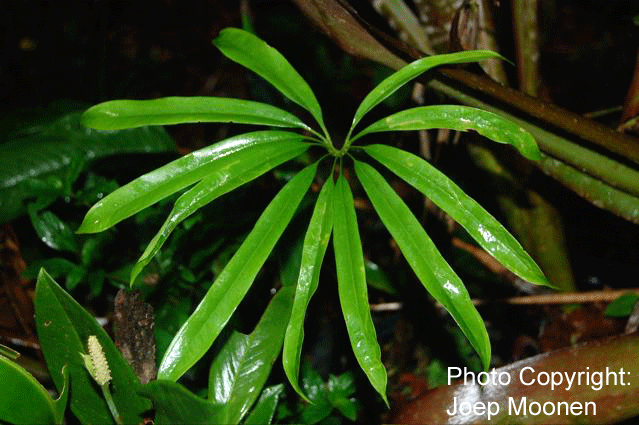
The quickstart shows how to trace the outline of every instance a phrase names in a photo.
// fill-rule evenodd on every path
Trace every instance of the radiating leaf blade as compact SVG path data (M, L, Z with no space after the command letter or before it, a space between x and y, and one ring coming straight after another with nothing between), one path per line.
M159 368L158 375L161 379L176 380L202 356L209 348L231 316L250 287L260 269L287 225L312 182L318 165L314 164L302 170L282 188L260 217L254 227L238 250L220 274L194 312L180 329L167 350Z
M293 306L290 319L287 326L282 359L285 372L292 386L299 395L308 400L298 383L301 353L304 336L304 322L307 306L318 285L320 272L323 260L329 241L332 230L333 222L332 212L334 185L332 175L324 184L317 200L304 240L301 262Z
M407 261L421 282L428 291L453 317L480 356L485 369L489 367L491 351L490 343L484 323L474 306L464 285L439 252L434 244L410 210L393 189L375 169L366 163L355 161L355 168L357 175L380 218L395 240Z
M351 344L356 358L374 388L388 404L386 393L387 378L385 369L381 359L381 352L377 339L368 301L363 254L354 206L354 198L346 180L341 174L337 181L334 195L333 214L334 226L333 243L335 255L339 297Z
M405 66L389 76L376 86L363 100L355 113L351 127L354 128L364 115L374 107L383 101L395 92L405 84L423 73L435 67L442 65L471 62L494 58L503 58L498 53L490 51L464 51L459 52L426 57L417 60Z
M495 142L512 145L525 157L532 160L541 160L541 154L537 145L531 134L516 124L494 113L475 108L456 105L435 105L408 109L386 117L372 124L353 137L354 140L366 134L378 132L395 131L421 130L437 128L446 128L460 131L473 130Z
M285 140L280 143L259 145L260 149L245 149L229 155L225 161L224 165L211 170L209 174L192 188L178 198L171 212L158 232L147 246L144 252L132 269L130 281L132 285L137 276L158 252L176 226L200 208L222 195L258 177L273 168L299 155L309 148L309 144Z
M422 193L450 215L457 222L477 241L479 245L492 255L509 270L525 280L537 284L551 286L542 271L511 234L493 217L474 200L463 192L454 182L426 161L415 155L393 147L382 145L369 145L364 148L367 153L382 164Z
M198 181L215 172L230 166L236 162L237 153L246 150L258 157L265 153L272 153L291 145L300 145L303 137L295 133L283 131L258 131L235 136L189 154L144 175L121 187L95 204L86 215L78 231L80 233L94 233L108 228L166 197Z
M246 414L259 395L281 350L284 338L284 334L293 303L295 287L282 287L273 298L253 332L249 335L234 333L220 352L211 366L209 378L209 398L225 405L222 423L238 423Z
M143 413L151 408L151 403L136 393L140 385L137 378L112 341L94 318L64 291L43 269L37 280L35 311L37 331L46 362L57 388L62 388L65 380L59 371L67 364L72 388L69 398L71 408L76 417L83 423L113 423L113 419L102 394L99 388L86 370L80 355L87 350L86 346L89 335L95 335L102 346L111 370L112 379L110 385L113 398L124 423L140 423Z
M299 118L288 112L273 106L259 102L232 98L212 97L169 97L147 100L114 100L101 103L90 108L82 114L81 121L84 126L100 130L115 130L155 125L168 125L188 123L234 123L293 128L310 129Z
M285 58L275 49L253 34L237 28L228 28L221 31L218 37L212 42L225 56L249 69L270 83L288 98L309 111L320 125L324 127L320 105L310 87Z

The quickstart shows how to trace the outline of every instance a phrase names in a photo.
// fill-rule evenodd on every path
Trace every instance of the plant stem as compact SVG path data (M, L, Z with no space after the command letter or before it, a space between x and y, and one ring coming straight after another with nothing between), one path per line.
M101 386L102 392L109 408L111 414L118 425L123 425L122 420L118 412L112 397L109 387L109 383L108 382Z

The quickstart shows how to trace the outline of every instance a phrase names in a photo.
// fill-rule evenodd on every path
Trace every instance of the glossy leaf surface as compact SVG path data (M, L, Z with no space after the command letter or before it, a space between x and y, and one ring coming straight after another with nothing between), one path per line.
M495 142L512 145L525 157L532 160L541 160L541 155L539 149L532 135L518 125L496 114L475 108L455 105L435 105L408 109L391 115L372 124L360 132L353 140L370 133L392 131L421 130L440 128L446 128L460 131L473 130Z
M382 145L369 145L364 148L367 153L423 194L446 212L457 222L477 241L479 245L492 255L508 269L523 279L530 282L543 285L550 285L537 265L510 233L491 215L476 202L462 191L455 183L425 160L415 155L393 147Z
M90 233L102 231L166 197L210 175L233 165L240 159L253 158L253 162L259 162L264 155L273 155L279 151L302 145L302 136L295 133L280 131L258 131L233 137L193 152L136 179L102 199L90 209L78 231L80 233Z
M113 398L124 423L139 423L143 417L143 412L151 408L151 403L137 394L139 383L133 372L111 340L92 315L86 311L61 288L43 269L39 275L36 287L36 297L35 310L37 331L46 362L57 389L64 387L64 379L60 372L64 366L68 365L72 390L70 394L70 405L74 414L82 423L89 424L93 423L110 424L113 420L101 391L86 369L79 353L85 353L89 335L95 335L102 346L111 370L112 379L110 386Z
M333 243L335 255L339 297L351 344L356 358L372 385L387 403L386 392L387 377L385 368L381 360L381 351L376 337L376 333L370 312L366 282L364 261L354 205L353 195L345 178L341 174L337 181L334 196L333 212L334 228Z
M484 322L475 308L464 285L439 252L420 224L407 206L381 175L372 167L366 163L355 161L355 169L358 177L381 220L396 242L410 266L426 289L452 316L478 353L486 370L489 366L491 348Z
M244 422L245 425L262 425L271 423L280 397L284 389L284 385L280 384L265 388L262 392L254 408Z
M293 114L273 106L258 102L231 98L213 97L166 97L152 100L114 100L101 103L90 108L82 115L81 123L87 127L102 130L115 130L155 125L167 125L187 123L215 122L249 124L308 129L308 126Z
M241 246L222 271L194 312L173 339L159 367L158 376L163 379L176 380L198 360L209 348L231 316L250 287L260 269L295 212L295 211L311 184L315 175L317 163L303 169L285 185L266 208Z
M69 393L68 376L68 370L62 370L63 387L58 400L53 400L48 392L30 373L10 359L0 356L0 382L4 383L0 387L0 421L16 424L58 424L63 422L63 418L67 403Z
M291 287L282 287L273 298L253 332L249 335L234 333L229 339L212 364L209 377L209 400L213 400L225 406L221 419L222 423L239 423L240 419L246 414L259 395L281 350L284 338L284 334L293 303L295 289Z
M315 207L304 240L301 262L293 306L290 319L287 326L282 359L285 372L292 386L299 395L306 399L298 383L301 353L304 336L304 321L307 308L310 300L317 288L322 264L329 241L333 224L332 210L334 186L331 176L324 184L317 199Z
M172 381L159 379L150 382L140 388L140 394L152 400L157 407L158 411L173 424L208 424L223 423L220 414L225 407L212 401L205 400L197 396L180 384Z
M213 42L224 55L252 71L270 83L288 98L309 111L320 125L324 126L320 106L311 89L306 82L283 56L275 49L256 36L246 31L234 28L228 28L221 31L219 35Z
M483 60L493 58L503 58L498 53L490 51L465 51L461 52L424 57L409 64L387 77L380 83L363 99L354 116L351 128L354 128L364 115L369 111L394 93L405 84L425 72L437 66L449 64L465 63Z
M301 154L308 148L309 144L286 140L281 143L274 143L258 145L259 149L245 149L229 155L226 160L213 170L204 178L192 188L178 198L171 212L158 232L150 242L132 270L130 281L132 284L140 272L160 249L176 226L197 210L222 195L254 179L275 167Z
M40 240L52 249L63 251L68 251L76 253L80 250L75 235L69 226L51 211L38 212L30 210L29 215L32 224Z
M80 113L74 113L65 116L54 122L43 127L37 127L30 136L10 140L2 144L3 153L0 157L0 222L10 221L26 212L26 201L30 198L38 195L39 190L33 187L34 183L42 186L42 182L48 182L45 189L54 196L63 196L64 186L71 183L71 168L93 159L104 158L115 154L138 153L161 153L175 151L175 144L163 128L142 128L110 132L101 132L82 127L79 123Z

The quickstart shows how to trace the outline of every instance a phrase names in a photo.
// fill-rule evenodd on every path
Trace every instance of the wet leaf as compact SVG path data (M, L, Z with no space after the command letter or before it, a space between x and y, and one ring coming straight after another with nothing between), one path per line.
M301 263L293 307L284 342L283 359L284 370L292 386L299 395L306 399L298 383L300 360L304 336L304 321L308 304L318 285L322 263L329 241L332 230L333 222L332 208L334 185L331 177L325 183L318 197L304 240Z
M377 105L394 93L401 87L421 74L437 66L451 64L473 62L493 58L503 58L498 53L490 51L465 51L461 52L424 57L417 60L403 67L386 78L373 89L363 100L355 113L351 127L352 130L365 114Z
M39 213L35 211L31 210L29 214L32 224L40 240L48 246L53 249L61 251L78 252L79 248L75 235L69 226L58 217L57 215L50 211L46 211Z
M370 145L364 148L367 153L422 193L451 216L456 221L476 240L479 245L492 255L508 269L523 279L533 283L550 286L542 271L511 234L493 217L475 201L463 192L455 183L426 161L415 155L393 147L382 145Z
M229 154L217 168L210 170L208 175L192 188L178 198L171 212L158 232L150 242L132 270L130 281L132 285L138 275L157 253L176 226L200 208L219 197L252 180L281 164L299 155L308 149L309 145L304 143L283 140L281 143L263 144L251 149L246 149Z
M263 390L253 410L243 423L246 425L262 425L271 423L280 397L284 390L284 386L280 384L274 386L268 387Z
M345 178L341 174L336 185L333 208L334 232L333 240L340 301L352 348L359 364L375 389L381 396L387 404L386 391L387 378L385 369L381 359L381 353L370 311L365 274L365 269L362 248L357 223L352 193Z
M392 131L422 130L440 128L445 128L462 131L471 129L492 140L499 143L512 145L525 157L532 160L541 160L541 154L533 136L515 123L491 112L465 106L451 105L434 105L408 109L391 115L372 124L352 138L352 141L370 133Z
M136 179L102 199L88 211L78 231L80 233L95 233L106 229L178 191L187 187L218 171L232 166L238 158L238 152L249 151L256 157L273 149L282 149L294 144L301 144L302 136L295 133L280 131L259 131L233 137L193 152Z
M210 122L223 122L309 129L301 120L294 115L271 105L253 101L229 98L215 97L168 97L150 100L112 100L90 107L82 116L81 121L84 126L100 130L116 130L155 125L167 125L187 123Z
M473 304L467 291L462 282L442 256L415 217L399 196L376 170L366 163L355 161L355 170L360 181L380 218L395 240L407 261L427 290L453 317L482 359L483 366L486 370L490 364L491 348L489 338L483 321Z
M316 173L317 163L305 168L283 187L259 218L253 229L229 262L222 271L194 312L176 335L164 356L158 371L158 378L176 380L198 360L209 348L226 324L250 287L259 271L294 214L297 207L308 190Z
M212 363L209 378L209 399L224 405L224 411L220 419L224 423L238 423L248 411L259 395L281 350L284 338L284 333L293 303L294 287L283 287L273 298L253 332L249 336L234 332Z
M321 108L311 89L306 82L280 53L255 35L240 29L228 28L221 31L213 43L227 57L256 73L270 83L283 94L291 100L309 111L320 125L324 129Z

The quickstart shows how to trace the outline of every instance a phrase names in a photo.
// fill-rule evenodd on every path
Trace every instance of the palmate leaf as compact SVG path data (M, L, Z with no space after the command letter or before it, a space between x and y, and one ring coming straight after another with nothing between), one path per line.
M282 360L285 372L292 386L298 394L308 401L298 383L301 353L304 336L304 321L307 308L310 300L317 288L323 259L328 245L333 225L333 215L332 211L334 186L332 175L328 177L318 197L304 240L301 263L293 307L286 331Z
M159 250L177 225L200 208L222 195L254 179L275 167L299 155L309 148L309 144L291 140L283 140L279 143L271 143L258 145L254 148L245 149L232 153L195 186L178 198L171 212L158 232L147 246L144 252L132 269L130 281L132 285L137 276Z
M221 31L218 37L212 42L225 56L249 69L267 81L288 98L310 112L323 129L325 128L322 116L321 108L314 94L306 82L280 53L255 35L237 28L228 28Z
M479 245L492 255L509 270L526 281L537 284L551 286L537 265L510 233L493 217L474 200L463 192L455 183L426 161L415 155L393 147L382 145L370 145L363 148L368 154L419 191L445 211L457 222L477 241Z
M495 142L512 145L525 157L532 160L541 160L541 153L532 135L518 125L496 114L478 109L464 106L452 105L435 105L408 109L386 117L372 124L353 137L353 141L369 133L393 131L421 130L439 128L446 128L461 131L472 129Z
M175 381L198 360L204 355L228 321L250 287L259 271L294 214L296 209L313 181L317 168L317 162L301 171L281 189L262 214L249 234L238 250L219 275L194 312L177 333L166 352L159 368L158 377Z
M279 150L286 150L293 145L302 145L303 136L293 132L267 130L248 133L233 137L188 154L140 177L113 192L98 202L89 210L77 232L82 233L92 233L104 230L182 189L201 180L217 170L229 167L237 161L239 151L249 150L251 155L259 158L264 154L272 155Z
M357 175L380 218L395 240L407 261L421 282L428 291L452 316L480 356L484 369L489 369L491 346L484 323L474 306L464 285L439 252L418 221L399 196L376 170L366 163L355 161L355 168Z
M259 102L231 98L213 97L166 97L149 100L112 100L93 106L83 113L80 121L84 126L100 130L115 130L155 125L165 125L206 122L211 123L236 123L307 129L311 129L293 114L273 106Z
M385 368L381 360L381 351L377 341L376 334L369 307L362 247L358 229L352 193L345 178L341 174L337 181L334 196L333 212L334 228L333 243L335 256L339 296L346 325L352 347L356 358L372 385L388 405L386 394L387 377Z
M390 96L405 84L425 72L435 67L442 65L472 62L477 61L494 58L503 58L498 53L490 51L465 51L453 53L431 56L419 59L405 66L385 79L374 88L363 100L355 113L351 127L351 131L367 112Z

